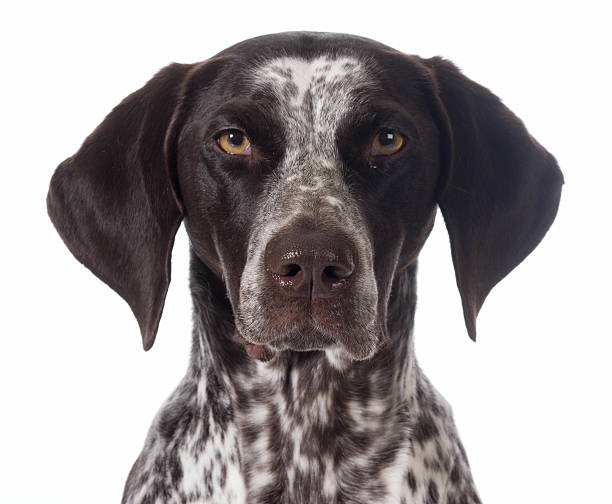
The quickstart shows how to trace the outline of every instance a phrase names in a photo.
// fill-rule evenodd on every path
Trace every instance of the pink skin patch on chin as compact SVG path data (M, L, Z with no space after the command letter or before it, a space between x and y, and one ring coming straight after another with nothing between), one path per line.
M259 345L257 344L251 343L246 340L236 331L234 334L234 339L244 346L247 353L250 357L258 360L262 359L264 353L264 349L263 345Z
M247 352L250 357L256 359L260 359L263 355L264 349L262 345L258 345L251 343L246 342L248 343L245 343L245 347Z

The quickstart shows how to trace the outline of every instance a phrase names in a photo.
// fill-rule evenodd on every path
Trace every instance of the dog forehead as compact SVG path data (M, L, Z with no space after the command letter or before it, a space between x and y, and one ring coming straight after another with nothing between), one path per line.
M359 100L359 92L370 79L366 63L351 55L341 55L323 54L315 57L307 58L292 56L279 57L261 62L253 71L252 82L258 88L263 88L273 93L282 110L281 114L294 119L299 118L302 122L308 120L314 126L322 122L328 127L337 125L337 121L350 109L350 105Z
M277 91L282 91L284 96L300 103L307 93L315 90L322 91L342 91L347 92L356 87L365 76L365 64L354 56L325 54L312 58L306 58L294 56L279 57L261 63L254 69L254 83L261 85L270 85Z
M371 82L366 61L350 54L335 54L327 52L306 57L284 55L260 61L253 70L250 81L253 86L272 98L274 104L272 108L283 129L285 140L285 154L281 169L285 176L300 173L304 177L312 178L316 172L328 172L338 167L337 132L341 124L365 97L364 88Z

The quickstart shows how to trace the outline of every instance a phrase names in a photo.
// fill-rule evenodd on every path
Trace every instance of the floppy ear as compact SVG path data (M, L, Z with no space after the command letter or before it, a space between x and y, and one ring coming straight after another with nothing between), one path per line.
M441 158L448 160L447 177L438 199L449 234L457 284L461 295L466 326L471 339L476 337L476 316L491 289L536 247L554 220L559 202L563 177L553 156L532 138L521 121L488 90L462 75L453 64L440 58L432 58L423 62L431 69L446 132L447 141Z
M182 218L180 205L173 192L165 146L165 137L179 99L181 84L192 65L173 64L163 69L143 87L122 101L84 142L76 154L59 165L51 180L47 201L48 213L59 233L74 256L127 301L139 323L145 351L153 345L170 280L170 257L175 235Z

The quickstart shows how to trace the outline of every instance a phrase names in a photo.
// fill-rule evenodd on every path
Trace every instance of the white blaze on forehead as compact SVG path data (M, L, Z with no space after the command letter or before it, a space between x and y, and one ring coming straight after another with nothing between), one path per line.
M298 106L302 104L308 93L312 93L313 88L340 83L347 84L354 82L358 82L360 78L365 78L365 68L356 58L347 56L320 56L311 60L294 57L283 57L272 60L257 68L255 72L255 81L259 84L271 84L278 90L283 92L287 91L286 97L291 104Z
M286 139L286 153L289 157L293 154L308 152L320 169L329 170L337 166L337 154L334 144L336 132L341 120L353 109L359 100L359 89L371 82L365 64L354 57L328 55L310 59L291 57L282 57L265 62L254 70L253 83L257 86L273 92L279 104L278 115L283 127Z

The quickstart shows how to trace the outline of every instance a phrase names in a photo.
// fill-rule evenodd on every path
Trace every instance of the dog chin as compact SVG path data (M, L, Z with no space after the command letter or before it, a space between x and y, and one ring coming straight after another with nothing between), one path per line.
M347 348L332 337L310 325L287 332L266 342L258 341L254 342L250 339L236 332L236 338L245 348L247 354L252 358L260 361L267 362L282 352L309 352L335 350L349 360L358 361L370 358L378 346L373 344L371 349Z
M267 345L275 351L281 351L288 350L302 352L322 350L325 350L333 346L337 346L338 344L334 339L323 334L312 331L310 334L302 332L290 333L272 341Z
M288 351L303 352L321 351L329 349L333 347L338 347L338 343L334 339L310 326L297 330L289 331L279 336L264 342L260 341L253 341L254 338L250 338L236 332L235 336L238 341L243 344L248 355L252 358L263 361L268 361L280 352Z

